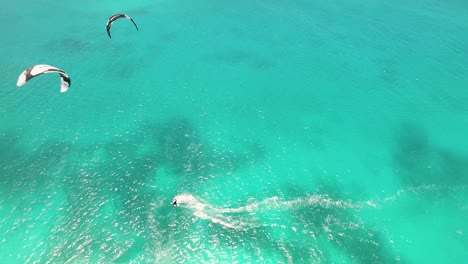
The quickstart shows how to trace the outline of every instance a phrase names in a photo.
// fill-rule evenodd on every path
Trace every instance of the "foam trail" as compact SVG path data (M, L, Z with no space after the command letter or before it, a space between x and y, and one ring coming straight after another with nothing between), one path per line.
M369 201L365 202L354 203L350 201L332 200L328 195L313 195L288 201L281 200L276 196L271 197L259 202L253 202L244 206L236 208L220 208L204 202L190 194L182 194L175 197L179 206L190 209L197 218L208 220L228 228L241 229L251 228L261 226L255 222L254 215L258 212L262 212L272 210L294 210L309 206L318 206L326 208L358 209L362 208L366 206L376 207L376 205Z
M237 208L229 208L221 209L222 212L229 213L234 213L249 212L271 210L290 210L299 209L308 206L318 206L326 208L333 208L331 207L346 209L360 209L366 206L376 207L378 206L371 201L359 202L354 203L350 201L334 200L327 195L313 195L301 198L297 198L289 201L284 201L280 199L276 196L265 199L264 201L252 203L252 204Z
M419 194L431 192L436 192L434 193L445 191L451 191L455 192L460 191L464 191L468 189L468 185L452 186L443 186L432 184L430 185L421 185L413 187L409 187L398 190L395 194L387 197L383 198L383 202L395 201L396 199L401 197L401 196L413 194Z
M405 194L417 194L425 192L429 192L445 190L466 190L467 186L450 187L431 185L422 185L415 187L411 187L397 191L394 195L388 196L381 199L363 201L337 200L330 198L327 194L313 195L297 198L292 200L286 201L274 196L258 202L254 201L247 205L235 208L224 208L216 207L187 193L178 195L176 197L179 206L190 209L196 217L210 221L228 228L239 229L247 229L262 226L260 223L257 223L254 217L256 213L274 210L298 210L305 207L339 208L345 210L358 210L368 208L380 208L386 203L391 202Z
M251 219L244 219L244 217L238 217L237 216L235 220L234 217L223 214L222 209L215 207L196 198L190 194L182 194L175 197L179 206L190 209L196 217L207 220L209 220L214 223L219 224L223 226L228 228L239 229L244 229L254 227L254 225Z

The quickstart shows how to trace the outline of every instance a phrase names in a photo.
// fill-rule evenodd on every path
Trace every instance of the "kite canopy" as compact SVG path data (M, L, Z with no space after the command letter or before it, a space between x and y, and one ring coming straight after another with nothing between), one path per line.
M125 18L131 20L131 21L134 25L137 30L138 30L138 28L136 24L133 19L129 16L125 14L114 14L116 15L112 15L108 20L106 26L107 33L110 39L111 37L110 31L112 23L118 19L123 18Z
M39 75L47 73L57 73L60 75L61 79L61 92L66 92L69 88L71 84L71 80L68 75L67 73L62 70L52 66L43 64L38 64L27 69L20 74L18 78L17 85L19 87L23 85L31 79Z

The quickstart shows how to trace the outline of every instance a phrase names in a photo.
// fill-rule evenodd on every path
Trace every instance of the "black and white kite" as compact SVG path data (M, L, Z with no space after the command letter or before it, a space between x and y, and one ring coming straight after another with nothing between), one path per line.
M47 73L57 73L60 75L61 79L61 93L66 92L69 88L71 84L71 80L68 75L67 73L66 73L62 70L52 66L43 64L38 64L27 69L20 74L18 78L17 85L19 87L23 85L28 81L33 78L39 75Z
M107 22L106 29L109 37L111 38L110 30L113 23L115 21L120 18L125 18L131 20L137 30L138 30L138 28L136 24L133 19L129 16L125 14L115 14L110 17Z

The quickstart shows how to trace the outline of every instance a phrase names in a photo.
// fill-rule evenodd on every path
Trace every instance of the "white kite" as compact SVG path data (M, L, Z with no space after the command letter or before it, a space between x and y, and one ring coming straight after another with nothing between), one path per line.
M52 66L43 64L38 64L27 69L20 74L18 78L17 85L19 87L23 85L31 79L39 75L47 73L57 73L60 75L61 81L61 93L66 92L69 88L71 84L71 80L68 75L67 73L62 70Z

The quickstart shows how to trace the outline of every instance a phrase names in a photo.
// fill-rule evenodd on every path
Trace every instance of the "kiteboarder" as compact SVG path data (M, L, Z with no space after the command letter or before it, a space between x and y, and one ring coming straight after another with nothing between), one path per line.
M175 198L172 203L173 206L178 206L177 201Z

